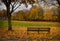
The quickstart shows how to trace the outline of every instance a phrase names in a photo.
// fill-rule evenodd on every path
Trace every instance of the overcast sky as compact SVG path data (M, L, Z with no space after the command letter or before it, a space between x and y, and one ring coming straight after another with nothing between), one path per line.
M29 4L27 8L26 8L24 4L20 4L22 5L17 9L24 10L22 9L29 9L33 6L30 5ZM6 9L5 5L2 3L2 5L0 5L0 9ZM19 5L18 3L17 7Z
M56 4L56 6L53 6L52 4L50 4L51 3L51 0L49 1L49 0L47 0L49 4L49 7L47 5L44 5L44 4L47 4L46 3L42 1L42 2L39 3L41 7L45 9L48 9L48 8L56 8L56 6L58 6L58 4L56 4L57 3L57 1L53 1L55 5ZM19 8L17 8L15 12L19 11L19 10L29 10L32 6L31 5L28 5L27 9L24 4L21 4L21 6ZM6 10L6 8L4 4L0 2L1 4L0 4L0 10L2 10L5 9ZM35 4L37 6L37 4ZM19 4L17 5L18 6ZM49 3L50 2L50 3Z

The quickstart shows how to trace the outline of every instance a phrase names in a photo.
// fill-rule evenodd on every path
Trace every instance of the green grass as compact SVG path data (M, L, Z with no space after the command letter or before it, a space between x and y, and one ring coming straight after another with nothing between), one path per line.
M12 22L12 26L15 27L25 27L34 26L43 27L41 26L46 27L52 27L50 26L60 27L60 25L58 24L43 24L42 22L42 24L38 22L39 23L33 23L35 22L30 23L21 21L19 22L20 21L16 22ZM8 22L7 21L4 21L0 22L0 27L8 27Z
M2 28L4 23L2 22L4 21L0 20L0 28Z

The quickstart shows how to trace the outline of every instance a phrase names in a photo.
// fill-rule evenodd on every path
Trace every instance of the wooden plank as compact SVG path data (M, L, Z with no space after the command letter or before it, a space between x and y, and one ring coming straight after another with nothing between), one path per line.
M27 30L27 34L29 31L32 32L30 31L34 32L38 32L39 35L39 32L48 32L49 33L50 32L50 28L38 28L28 27Z

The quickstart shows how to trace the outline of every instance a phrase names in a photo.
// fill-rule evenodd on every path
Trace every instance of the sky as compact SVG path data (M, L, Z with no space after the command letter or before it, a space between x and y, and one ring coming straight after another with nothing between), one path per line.
M51 0L47 0L48 3L46 4L45 2L42 1L42 2L39 2L40 5L44 9L58 8L56 6L58 6L58 4L56 4L57 3L57 1L53 1L51 2ZM21 4L21 6L15 10L15 12L18 12L19 10L30 10L31 7L33 7L29 4L27 8L25 6L24 4ZM6 8L4 4L0 2L1 4L0 4L0 10L3 10L3 9L6 10ZM53 5L51 3L54 3L56 6ZM37 6L38 4L35 4ZM19 4L17 5L18 6ZM48 3L49 3L49 4ZM48 4L48 5L47 5Z
M20 8L17 8L15 12L19 11L20 10L31 10L29 9L33 6L29 5L28 5L27 9L26 6L24 4L20 4L22 5L18 7Z
M20 8L17 8L18 10L29 9L33 6L29 5L28 5L27 9L24 4L20 4L22 5L18 7ZM1 4L3 5L0 5L0 10L5 9L7 8L5 6L2 2ZM19 5L18 3L17 7Z

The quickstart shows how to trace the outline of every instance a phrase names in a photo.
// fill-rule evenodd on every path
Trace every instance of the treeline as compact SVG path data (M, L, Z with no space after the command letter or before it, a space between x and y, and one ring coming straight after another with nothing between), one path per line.
M51 9L43 10L42 8L38 7L37 8L33 8L29 11L24 11L26 12L22 11L17 12L19 13L13 14L12 19L16 20L20 20L33 21L58 21L59 11L58 13L58 8L56 9Z
M6 10L0 10L0 20L6 20L7 19Z
M44 10L40 7L33 7L33 9L32 7L30 11L26 10L27 11L22 11L22 10L16 13L12 13L12 20L27 21L58 21L59 19L59 10L60 12L59 8L55 9L48 9ZM6 11L0 11L0 18L5 19L7 19L6 15Z

